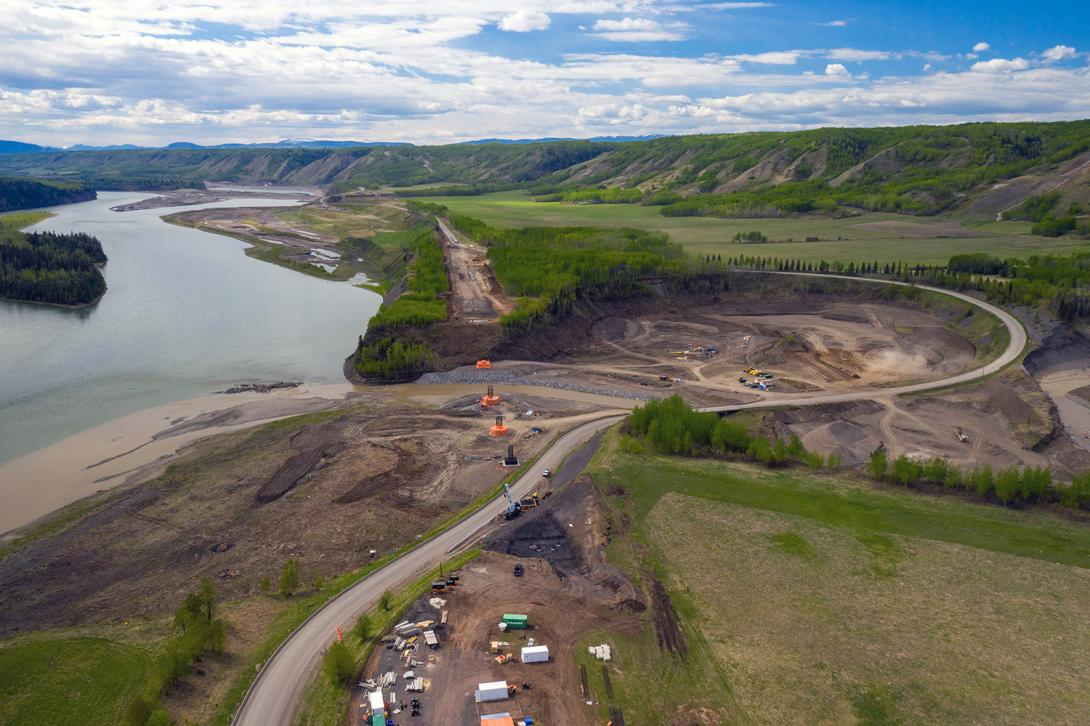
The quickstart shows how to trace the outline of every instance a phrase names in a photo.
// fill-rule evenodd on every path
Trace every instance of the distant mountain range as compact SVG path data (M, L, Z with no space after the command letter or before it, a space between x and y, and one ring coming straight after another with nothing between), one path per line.
M204 145L183 141L172 143L162 147L144 146L128 144L98 146L83 144L78 144L67 147L49 147L15 141L0 140L0 154L53 153L63 151L112 151L145 150L260 149L337 149L368 146L373 147L410 147L415 145L405 142L376 142L325 140L301 138L269 142L245 143L228 143L213 145ZM558 137L515 139L491 138L461 142L457 145L504 144L525 144L566 141L623 142L640 141L661 138L661 134L640 136L610 136L581 139Z

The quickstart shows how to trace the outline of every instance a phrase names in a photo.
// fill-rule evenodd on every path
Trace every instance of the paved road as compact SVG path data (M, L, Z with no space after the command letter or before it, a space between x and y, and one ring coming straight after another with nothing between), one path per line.
M348 631L360 613L375 608L383 590L395 591L417 579L449 556L448 551L455 548L493 521L502 508L498 501L479 510L439 536L422 544L359 582L332 600L295 631L272 656L250 690L240 709L236 723L248 726L287 726L292 724L306 687L316 669L325 650L334 640L337 626ZM613 415L587 422L562 435L511 488L516 497L525 496L540 484L542 469L558 469L567 454L578 449L598 432L622 420L623 415Z
M359 582L332 600L295 631L272 656L248 693L240 709L236 723L252 726L288 726L292 724L306 687L318 667L322 655L334 638L337 626L347 631L359 614L375 607L383 590L396 590L415 580L447 558L449 553L490 523L501 509L501 501L497 499L439 536L422 544ZM858 390L846 393L770 397L760 402L702 409L717 412L786 405L817 405L923 391L974 381L999 370L1019 357L1027 341L1025 331L1015 318L999 308L964 294L921 285L920 288L947 294L975 305L998 317L1010 332L1010 345L999 357L981 368L941 380L880 389ZM564 458L600 431L621 420L623 415L610 415L580 425L558 438L531 469L511 487L516 497L526 496L540 481L540 471L546 468L557 469ZM897 285L906 284L843 276L843 279ZM810 274L822 278L839 276Z

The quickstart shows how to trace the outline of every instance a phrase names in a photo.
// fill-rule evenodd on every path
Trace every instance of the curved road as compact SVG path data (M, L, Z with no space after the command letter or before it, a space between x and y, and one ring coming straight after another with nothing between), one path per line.
M376 606L383 590L396 590L419 578L494 520L502 498L493 501L434 538L426 541L344 591L315 613L285 640L266 663L240 705L235 722L247 726L291 726L311 676L316 672L325 649L332 643L337 627L348 630L358 615ZM1026 332L1014 317L997 307L962 293L921 285L917 287L951 296L977 306L998 317L1010 332L1010 342L1006 350L993 361L977 369L940 380L888 388L861 390L844 393L775 397L752 403L713 407L700 410L720 412L785 405L815 405L918 392L974 381L998 371L1019 357L1027 342ZM516 497L526 496L539 482L541 469L558 469L564 458L602 430L622 420L624 415L609 415L580 425L559 437L511 488ZM904 286L908 283L812 273L787 273L765 272L764 274L789 274Z

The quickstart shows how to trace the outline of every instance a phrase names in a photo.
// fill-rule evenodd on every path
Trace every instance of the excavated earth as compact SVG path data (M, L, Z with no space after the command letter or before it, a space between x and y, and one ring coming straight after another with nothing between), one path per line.
M255 594L266 575L275 583L287 558L299 560L303 583L358 568L369 560L371 548L380 556L402 546L496 485L508 472L499 465L508 443L516 444L518 456L529 457L546 446L552 435L530 435L531 424L558 432L572 425L564 416L585 406L542 396L527 400L509 395L499 409L507 415L512 434L500 440L487 435L493 414L482 412L476 398L439 405L411 405L380 397L346 410L316 414L297 423L289 419L252 430L216 437L196 446L159 477L134 487L117 489L93 510L57 533L28 544L0 560L0 635L33 629L79 625L170 612L202 576L211 576L225 600ZM536 411L532 420L520 415L532 407Z

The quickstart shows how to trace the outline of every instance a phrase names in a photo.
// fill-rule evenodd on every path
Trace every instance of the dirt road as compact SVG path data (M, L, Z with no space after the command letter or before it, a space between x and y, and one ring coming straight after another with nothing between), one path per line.
M834 394L796 394L782 395L768 394L766 398L758 402L709 407L700 410L719 412L725 412L782 405L799 406L834 403L871 399L877 396L890 397L898 395L928 391L978 381L984 377L999 371L1019 358L1028 341L1026 331L1014 317L1000 308L963 293L917 284L918 288L951 296L979 307L998 318L1007 328L1010 338L1008 346L997 358L981 367L939 380L873 390L863 390ZM790 273L766 272L760 274L791 274L814 277L828 277L908 287L908 283L843 276L834 276L811 273Z
M442 219L437 219L440 232L444 239L444 249L446 253L456 312L462 318L472 322L485 322L496 319L500 315L511 311L514 307L512 301L504 295L494 276L485 250L481 248L461 241Z
M382 591L403 587L433 567L492 522L498 510L498 502L494 501L435 538L424 543L345 591L317 612L287 639L265 665L241 705L235 723L247 726L291 725L309 680L316 670L323 652L334 639L337 627L349 628L355 617L375 606ZM749 408L810 405L869 399L879 395L887 396L931 390L974 381L998 371L1019 357L1027 342L1026 332L1014 317L999 308L964 294L925 286L918 287L949 295L979 307L998 317L1009 330L1010 340L1006 350L994 360L978 369L939 380L879 390L859 390L838 394L794 394L747 404L711 407L704 410L725 412ZM612 415L585 423L560 437L512 488L516 496L525 496L539 481L542 468L556 469L566 456L598 432L622 420L622 415ZM845 279L903 286L907 283L845 277ZM811 273L815 277L839 277Z

